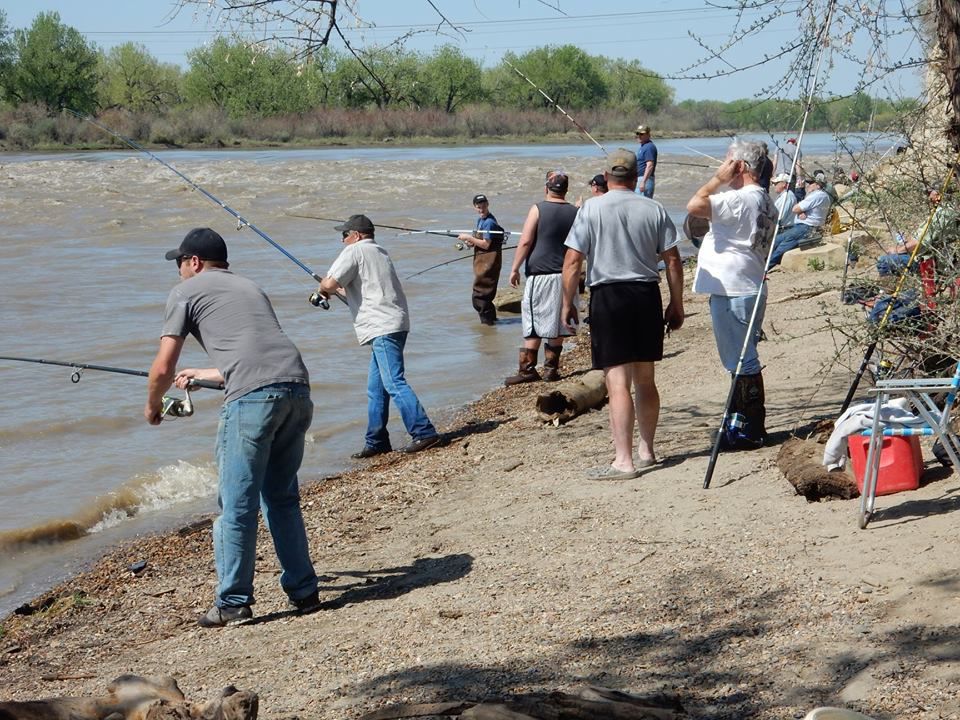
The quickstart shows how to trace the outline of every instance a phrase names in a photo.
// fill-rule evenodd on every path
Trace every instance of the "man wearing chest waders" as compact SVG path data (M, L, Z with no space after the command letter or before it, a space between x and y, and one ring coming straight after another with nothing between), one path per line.
M472 292L472 303L483 325L495 326L497 318L496 308L494 304L502 266L502 247L505 237L504 231L490 211L488 198L481 193L473 197L473 204L478 214L475 231L471 233L463 233L458 236L459 240L474 249L473 267L474 271L474 282Z
M166 259L176 261L181 281L169 293L159 348L149 373L145 418L152 426L161 423L163 394L174 383L184 389L192 378L224 383L225 393L216 442L220 515L213 524L214 557L219 583L214 606L197 621L204 627L218 627L252 618L258 516L261 506L281 567L280 583L294 609L304 613L319 608L317 579L310 557L301 511L297 474L303 457L305 436L313 415L308 374L298 350L280 326L268 297L256 284L228 271L227 248L221 236L210 228L196 228L187 234L178 248L166 253ZM213 368L175 370L187 334L193 335L215 364Z

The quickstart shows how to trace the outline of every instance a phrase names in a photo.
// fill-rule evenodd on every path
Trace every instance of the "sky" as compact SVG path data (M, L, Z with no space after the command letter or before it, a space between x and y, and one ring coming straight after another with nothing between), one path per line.
M487 67L496 66L506 51L518 54L546 45L574 44L590 54L639 60L643 66L666 77L676 100L730 100L761 96L762 90L783 73L782 61L765 63L748 72L705 80L670 79L704 54L688 32L697 34L708 44L718 46L728 38L736 18L734 13L698 0L595 0L589 4L570 0L432 0L445 16L463 29L461 33L436 33L439 17L426 0L356 0L357 13L376 28L347 28L351 42L385 43L410 30L423 30L407 42L408 49L428 53L441 44L452 43ZM209 42L226 28L203 14L197 16L188 9L174 15L175 3L163 0L0 0L10 28L27 28L38 12L57 11L64 23L77 29L91 42L104 49L129 41L141 43L160 61L187 66L186 52ZM794 36L795 16L786 15L730 57L735 65L748 64L773 51ZM858 66L837 60L824 76L824 90L837 94L850 93L862 72ZM917 71L903 71L870 92L883 97L918 96L921 86ZM918 56L923 52L906 38L891 37L887 45L893 57ZM854 46L852 54L862 56L866 50Z

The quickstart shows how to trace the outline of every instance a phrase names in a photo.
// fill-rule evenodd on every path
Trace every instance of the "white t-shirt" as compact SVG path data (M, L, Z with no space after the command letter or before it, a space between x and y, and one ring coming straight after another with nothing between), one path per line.
M344 248L329 270L328 275L337 281L345 290L347 303L352 315L358 341L362 346L377 337L410 329L407 301L394 267L386 251L371 239L363 239Z
M696 272L693 285L693 292L733 297L756 294L761 288L767 256L776 226L777 211L767 192L758 185L751 184L740 189L711 195L711 226L699 250Z
M775 205L778 212L778 220L780 228L785 228L794 225L797 216L792 212L793 207L797 204L796 195L789 189L785 189L777 198Z
M806 195L798 204L803 212L806 213L806 218L801 218L797 217L795 223L809 225L813 227L820 227L824 225L832 202L830 196L823 189L818 189Z

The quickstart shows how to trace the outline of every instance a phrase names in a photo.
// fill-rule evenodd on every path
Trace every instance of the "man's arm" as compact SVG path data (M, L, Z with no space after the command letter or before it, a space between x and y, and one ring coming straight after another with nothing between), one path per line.
M510 284L515 288L519 286L519 269L529 254L532 249L539 219L539 210L537 206L533 205L530 210L522 228L520 239L517 245L513 260L509 277Z
M337 293L343 288L336 279L330 276L322 278L319 288L320 292L326 296Z
M644 172L640 182L640 187L645 188L646 183L652 173L654 169L655 164L652 160L648 160L645 165Z
M718 191L723 185L728 184L739 170L737 163L742 161L726 159L711 178L698 189L687 205L687 211L694 216L710 220L712 216L712 208L710 200L710 196Z
M661 259L665 262L667 282L670 294L670 299L664 315L665 322L672 331L678 329L683 325L684 319L683 296L683 273L682 260L677 248L673 247L661 253Z
M569 329L574 330L578 320L578 313L575 300L579 286L580 271L584 255L578 251L568 247L565 253L562 274L563 296L561 320Z
M160 346L150 369L148 377L148 396L144 409L144 415L148 423L152 425L158 425L162 419L162 404L164 394L174 381L176 364L179 358L185 338L170 336L162 336L160 342Z

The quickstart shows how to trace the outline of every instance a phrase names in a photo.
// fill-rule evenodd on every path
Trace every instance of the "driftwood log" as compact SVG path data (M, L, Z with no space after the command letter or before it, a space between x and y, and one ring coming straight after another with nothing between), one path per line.
M255 693L238 690L231 686L224 689L220 697L208 703L195 703L187 701L174 679L168 676L147 678L131 675L118 676L108 687L106 694L95 697L62 697L20 702L16 701L0 702L0 720L256 720L258 712L258 697Z
M471 703L467 702L432 703L419 705L404 704L389 706L363 716L361 720L396 720L415 717L458 716L464 720L677 720L686 714L676 695L670 694L637 695L607 688L587 687L574 694L558 692L518 695L501 698L494 702Z
M847 469L830 471L822 464L824 445L812 440L802 440L798 438L790 438L782 445L777 457L777 464L782 473L795 488L798 494L803 495L809 502L832 498L849 499L859 496L856 480Z
M539 418L545 421L557 421L563 423L591 409L602 406L608 397L602 370L591 370L580 377L562 382L537 397L536 406Z

